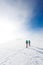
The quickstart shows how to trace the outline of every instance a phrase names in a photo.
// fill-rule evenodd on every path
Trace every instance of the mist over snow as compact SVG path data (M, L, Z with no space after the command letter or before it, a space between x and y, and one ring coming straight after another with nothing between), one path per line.
M43 65L43 0L0 0L0 65ZM30 42L30 47L28 42L28 48L26 48L26 41L27 39L29 43L29 39L31 43Z
M2 47L6 47L10 48L11 47L12 48L13 47L17 48L15 47L25 47L25 42L26 38L28 41L30 38L31 42L31 45L41 47L43 47L43 1L42 0L36 1L38 0L1 0L0 3L0 49Z

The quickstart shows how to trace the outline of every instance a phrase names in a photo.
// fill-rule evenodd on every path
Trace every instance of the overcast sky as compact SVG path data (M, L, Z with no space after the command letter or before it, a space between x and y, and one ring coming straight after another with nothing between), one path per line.
M21 39L21 43L24 39L25 42L26 39L30 39L31 40L31 44L38 46L39 44L39 46L42 45L43 45L42 42L43 44L43 0L0 0L0 44L7 43L7 42L11 42L12 41L14 43L13 41L19 39Z

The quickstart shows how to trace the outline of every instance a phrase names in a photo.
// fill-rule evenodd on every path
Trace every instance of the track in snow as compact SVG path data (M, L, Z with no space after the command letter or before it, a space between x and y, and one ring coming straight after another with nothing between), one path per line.
M0 63L0 65L43 65L43 50L42 52L39 48L31 47L29 48L21 49L9 56L5 58L3 62Z

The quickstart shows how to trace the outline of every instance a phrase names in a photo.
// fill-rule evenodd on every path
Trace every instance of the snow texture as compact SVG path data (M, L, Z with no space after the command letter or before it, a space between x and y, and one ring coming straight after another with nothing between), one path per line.
M15 50L8 52L7 51L0 54L0 65L43 65L43 49L42 48L32 47L28 47L30 48L18 49L20 50ZM2 55L1 56L1 54L2 54Z

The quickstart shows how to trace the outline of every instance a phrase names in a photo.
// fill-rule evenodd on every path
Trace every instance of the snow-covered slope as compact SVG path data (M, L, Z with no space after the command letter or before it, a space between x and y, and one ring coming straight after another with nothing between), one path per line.
M14 51L14 50L10 52L6 52L4 56L2 57L0 58L0 65L43 65L43 49L39 48L31 47L27 48L21 49ZM8 55L8 53L9 53L9 54ZM2 58L2 61L1 59Z

